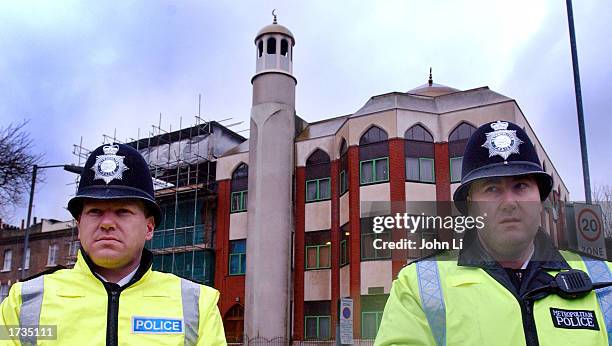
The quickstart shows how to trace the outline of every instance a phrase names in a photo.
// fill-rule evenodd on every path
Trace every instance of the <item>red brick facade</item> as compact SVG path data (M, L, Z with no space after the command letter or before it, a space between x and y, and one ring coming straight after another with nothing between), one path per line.
M353 314L353 330L354 338L358 339L360 337L361 323L361 317L359 311L361 311L360 299L361 297L360 287L361 267L361 260L360 207L360 191L359 150L359 146L350 146L348 152L348 165L349 175L348 179L349 191L349 228L350 232L349 241L349 245L350 282L349 286L350 296L353 300L353 311L358 312Z
M230 249L229 242L230 212L230 185L231 180L220 180L218 184L217 221L215 246L216 250L215 255L215 287L222 292L218 305L221 314L225 321L225 317L229 310L236 304L244 306L245 289L245 275L229 275L229 253ZM228 336L232 332L228 330Z
M305 190L306 180L304 167L296 167L295 218L294 274L294 313L293 336L294 340L304 340L304 280L305 258Z

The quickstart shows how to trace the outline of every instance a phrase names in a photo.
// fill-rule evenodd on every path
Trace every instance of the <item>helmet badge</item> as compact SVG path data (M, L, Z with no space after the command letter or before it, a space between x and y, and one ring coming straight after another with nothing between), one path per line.
M129 169L124 163L124 156L115 155L119 149L119 145L107 145L103 147L104 155L100 155L96 156L96 161L93 167L90 168L95 172L94 180L101 179L108 185L112 180L117 179L121 180L124 172Z
M494 131L486 133L487 138L485 142L482 146L489 150L489 158L497 155L501 156L505 161L512 154L519 154L519 144L525 143L516 136L516 130L508 130L508 122L503 122L498 120L498 121L490 125Z

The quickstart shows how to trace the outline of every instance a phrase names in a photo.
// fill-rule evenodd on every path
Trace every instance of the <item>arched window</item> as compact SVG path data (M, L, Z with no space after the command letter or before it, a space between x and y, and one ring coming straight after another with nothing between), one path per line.
M241 163L234 171L232 174L231 187L231 205L230 212L242 212L247 210L248 182L248 167L245 163Z
M282 39L281 42L281 55L286 56L287 56L288 52L288 41L286 39Z
M339 156L340 154L340 166L339 187L340 195L343 195L348 189L348 149L347 144L345 139L343 138L340 145Z
M450 175L450 179L451 183L461 182L461 172L463 156L468 139L476 130L476 128L468 123L463 122L455 128L449 135L449 143Z
M387 133L383 130L376 126L372 126L366 133L364 133L360 139L360 145L371 144L383 141L386 141L388 138Z
M258 57L262 57L263 51L263 40L260 40L258 43Z
M316 149L309 157L306 162L306 202L311 202L331 199L330 170L330 156L321 149Z
M406 131L404 136L405 140L405 159L406 181L426 182L431 183L435 182L434 157L434 148L433 137L427 129L420 125L414 125Z
M276 52L276 39L273 37L271 37L267 39L267 54L275 54Z
M227 342L232 343L243 343L244 319L244 309L240 304L235 304L225 315L223 319L224 323L224 328Z
M389 165L388 158L388 137L385 131L376 126L372 126L366 133L364 133L360 139L359 157L360 163L360 184L363 185L375 183L385 182L389 180L389 176L388 169Z

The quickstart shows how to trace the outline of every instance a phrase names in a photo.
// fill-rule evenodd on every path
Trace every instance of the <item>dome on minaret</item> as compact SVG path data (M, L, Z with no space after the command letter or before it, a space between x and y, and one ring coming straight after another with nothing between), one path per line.
M292 76L292 67L293 47L296 43L293 35L289 29L282 25L278 24L275 9L272 13L273 17L273 22L260 30L257 34L254 40L257 52L256 69L256 73L255 77L263 73L284 73Z
M273 23L266 26L261 29L257 34L255 38L255 43L262 36L268 34L281 34L290 37L293 45L295 44L295 40L293 34L289 29L282 25L278 24L276 12L276 9L272 11L273 19Z
M413 94L422 96L426 96L435 97L460 91L462 90L457 89L447 86L439 84L433 83L433 80L431 68L430 69L430 73L428 83L419 86L406 92L409 94Z
M261 29L257 34L255 40L256 42L262 35L269 34L282 34L290 37L292 41L292 44L295 44L294 36L290 30L284 26L276 23L274 23L266 26Z

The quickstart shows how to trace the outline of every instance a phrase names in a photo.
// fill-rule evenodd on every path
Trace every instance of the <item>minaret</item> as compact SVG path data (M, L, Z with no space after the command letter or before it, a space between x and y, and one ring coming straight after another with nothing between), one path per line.
M260 30L255 39L256 55L256 72L251 81L253 86L253 97L251 113L249 147L248 210L247 264L245 290L245 333L247 338L262 337L270 339L276 337L290 338L291 267L293 222L292 193L294 165L295 113L295 87L297 82L292 73L293 35L287 28L278 24L273 10L274 22Z

